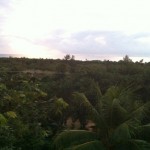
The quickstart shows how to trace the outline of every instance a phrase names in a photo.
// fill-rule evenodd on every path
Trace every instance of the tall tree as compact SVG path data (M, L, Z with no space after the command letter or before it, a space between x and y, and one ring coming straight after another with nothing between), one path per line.
M105 94L99 100L97 106L100 107L95 107L91 104L83 93L74 93L75 96L78 97L79 106L82 105L87 107L89 111L89 119L93 120L96 124L96 132L91 132L84 130L75 130L65 131L59 134L54 141L54 147L58 150L68 149L79 150L77 149L84 150L95 150L99 149L104 150L146 150L150 149L150 143L148 143L148 139L150 138L150 134L146 139L141 136L143 132L150 132L150 125L142 125L141 121L144 115L145 115L145 111L149 104L144 104L139 101L134 99L133 91L130 89L122 89L112 86L114 87L109 88Z

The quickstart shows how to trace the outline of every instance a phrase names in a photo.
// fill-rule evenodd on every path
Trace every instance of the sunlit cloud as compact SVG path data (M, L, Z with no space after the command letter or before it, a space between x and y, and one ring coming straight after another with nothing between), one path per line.
M45 45L39 45L34 41L32 41L22 38L11 37L11 39L9 43L10 43L10 46L13 52L14 50L15 54L21 54L23 56L31 58L53 58L53 56L56 60L56 58L60 58L61 54L62 53L54 49L48 49L50 48L43 46Z

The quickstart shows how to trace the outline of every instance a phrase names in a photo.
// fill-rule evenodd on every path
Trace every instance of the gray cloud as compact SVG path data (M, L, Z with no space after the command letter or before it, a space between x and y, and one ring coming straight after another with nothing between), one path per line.
M133 57L144 57L142 56L150 57L150 50L149 52L150 46L150 40L149 43L142 43L139 39L146 38L150 38L150 33L140 33L132 35L127 35L121 32L113 31L114 32L108 31L86 31L82 32L74 33L68 36L65 35L65 32L56 32L49 37L49 38L38 41L38 43L45 45L50 48L56 49L64 53L76 54L81 55L110 55L123 56L127 54Z

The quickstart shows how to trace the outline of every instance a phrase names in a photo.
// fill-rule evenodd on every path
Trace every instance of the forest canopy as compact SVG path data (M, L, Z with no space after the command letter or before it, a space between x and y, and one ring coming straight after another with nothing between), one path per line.
M134 62L126 55L120 62L92 60L94 61L83 61L75 60L75 56L67 55L62 60L44 59L12 58L0 58L0 149L11 150L41 150L50 149L54 150L73 149L94 150L98 149L121 150L125 149L142 150L150 150L150 101L150 63L142 63L144 61Z

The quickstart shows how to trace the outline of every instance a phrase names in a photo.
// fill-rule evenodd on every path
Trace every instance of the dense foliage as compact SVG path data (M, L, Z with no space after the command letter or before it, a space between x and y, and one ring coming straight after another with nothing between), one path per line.
M130 149L142 149L146 150L150 149L149 145L150 139L150 108L149 104L150 100L150 63L136 62L135 63L125 57L124 59L118 62L104 61L76 61L73 56L71 57L66 57L62 60L39 59L17 58L0 58L0 149L11 150L23 150L30 149L35 150L56 149L88 149L92 150L99 149L119 150ZM87 131L86 125L88 120L92 120L95 124L93 131ZM67 124L68 117L72 119L71 125ZM77 127L75 123L81 124Z

